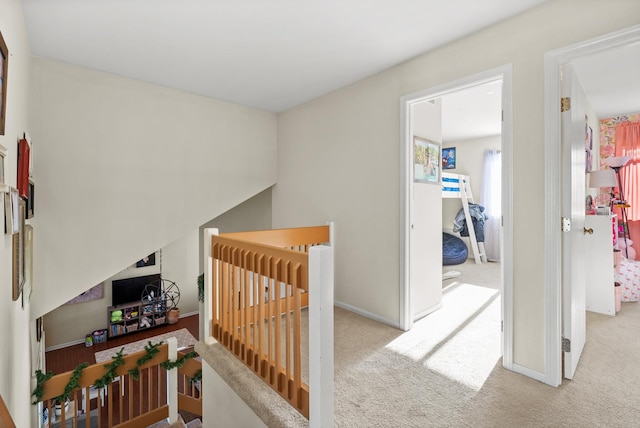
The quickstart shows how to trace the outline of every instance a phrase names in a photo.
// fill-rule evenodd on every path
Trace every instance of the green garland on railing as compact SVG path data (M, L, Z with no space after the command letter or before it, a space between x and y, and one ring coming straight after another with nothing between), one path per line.
M154 345L151 341L148 341L148 345L145 345L145 349L146 353L143 357L139 358L136 363L136 368L129 370L129 373L135 381L139 380L139 367L151 360L160 352L159 346L163 344L163 340Z
M36 370L37 383L35 388L31 395L35 397L35 401L31 404L35 405L40 402L44 393L44 383L52 377L54 373L50 371L45 374L40 370Z
M197 353L194 351L188 353L183 357L176 359L177 360L173 362L169 360L163 362L159 365L167 370L171 370L175 368L180 368L185 364L186 360L194 358L197 356Z
M94 381L94 385L97 389L102 388L111 384L113 380L117 377L116 369L120 366L125 364L123 356L124 346L121 350L112 357L113 361L110 363L103 366L108 370L102 377Z
M78 365L74 370L66 386L65 386L63 394L56 398L55 401L63 403L68 399L71 394L75 389L79 388L78 382L84 369L90 365L86 361Z
M199 369L190 380L190 384L195 383L201 381L202 377L202 369Z
M94 387L101 388L109 385L117 376L117 367L124 365L125 363L123 352L124 347L112 357L113 362L103 365L107 370L105 374L100 378L94 381ZM151 360L155 358L160 351L159 347L164 343L162 341L156 344L152 344L150 340L145 347L146 354L136 361L136 367L128 371L135 381L139 380L139 367ZM78 382L84 369L90 365L86 361L78 365L74 370L64 390L63 394L53 400L66 401L75 389L80 388ZM35 398L33 405L35 405L41 401L44 394L44 383L52 377L54 373L50 371L45 374L36 369L37 384L32 394ZM160 363L159 365L168 370L175 368L181 368L187 360L197 357L197 352L192 351L173 362L169 360ZM195 382L202 380L202 370L199 370L190 381Z

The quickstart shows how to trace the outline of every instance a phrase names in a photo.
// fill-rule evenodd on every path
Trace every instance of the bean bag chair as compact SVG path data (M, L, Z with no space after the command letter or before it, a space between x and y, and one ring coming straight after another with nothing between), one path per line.
M464 263L468 257L468 248L463 240L453 235L443 232L443 265L455 265Z

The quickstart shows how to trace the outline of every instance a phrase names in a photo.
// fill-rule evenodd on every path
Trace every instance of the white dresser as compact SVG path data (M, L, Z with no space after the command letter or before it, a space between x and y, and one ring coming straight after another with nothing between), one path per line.
M596 312L615 316L615 273L614 250L617 246L617 215L587 215L585 219L585 230L593 229L593 234L585 233L586 305L588 311Z

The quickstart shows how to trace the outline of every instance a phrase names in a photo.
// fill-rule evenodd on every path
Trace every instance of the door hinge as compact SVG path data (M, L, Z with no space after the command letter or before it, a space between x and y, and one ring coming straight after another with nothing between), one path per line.
M563 217L562 220L561 224L561 228L562 232L569 232L571 229L571 221L569 218Z
M571 98L569 97L562 97L561 100L561 112L563 112L567 111L571 109Z
M501 324L501 332L504 332L504 322L502 319Z
M563 337L562 338L562 352L571 352L571 343L570 339Z

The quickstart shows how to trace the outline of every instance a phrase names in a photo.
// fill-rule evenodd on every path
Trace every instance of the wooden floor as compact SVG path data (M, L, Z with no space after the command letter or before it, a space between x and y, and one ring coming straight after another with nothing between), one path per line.
M81 362L86 362L91 365L96 363L94 353L100 351L151 337L172 331L187 328L195 338L199 338L199 319L197 315L180 318L176 324L169 324L144 330L110 339L102 343L95 343L90 347L86 347L84 343L50 351L45 353L46 363L46 370L58 374L74 370Z

